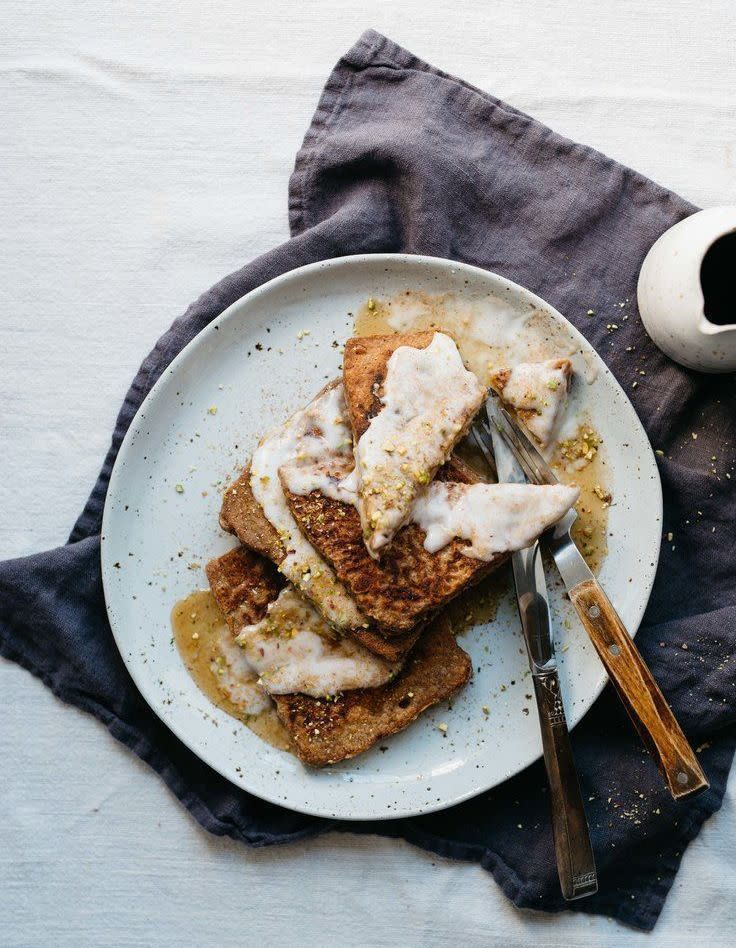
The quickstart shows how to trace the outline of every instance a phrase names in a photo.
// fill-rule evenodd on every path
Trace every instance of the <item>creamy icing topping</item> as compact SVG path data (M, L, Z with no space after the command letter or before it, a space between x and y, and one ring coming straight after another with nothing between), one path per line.
M259 684L249 661L235 642L229 629L223 620L219 643L221 654L211 661L211 670L216 677L218 687L234 705L241 707L244 713L250 715L257 714L269 707L271 703L267 695Z
M382 408L355 445L356 483L359 498L358 507L369 553L375 556L409 518L414 500L430 482L439 467L447 458L485 396L485 390L476 377L465 368L454 341L448 335L437 332L429 346L423 349L402 345L394 351L388 361L381 400Z
M279 468L287 464L293 468L352 456L352 434L345 420L346 410L342 383L325 391L305 408L295 414L284 424L270 431L262 440L253 455L251 463L251 488L267 519L278 532L287 554L279 565L279 570L317 604L327 619L338 628L355 628L368 624L352 598L332 570L303 535L288 507L278 474Z
M568 359L555 359L541 362L518 363L513 368L502 370L491 380L500 392L503 401L515 409L528 429L543 447L549 444L565 406L571 371L571 365Z
M258 675L258 683L271 694L302 693L316 697L330 696L345 690L377 687L392 679L401 665L389 663L377 657L350 638L334 635L318 611L290 584L282 590L277 599L269 605L267 615L258 623L243 627L236 640L249 664Z
M282 483L292 494L307 495L314 491L318 491L325 496L357 507L358 499L356 474L352 458L337 457L333 459L324 458L317 462L298 464L285 464L279 470Z
M426 493L416 500L412 518L426 533L424 547L429 552L437 552L454 538L467 540L469 545L462 549L466 555L483 560L490 560L496 554L516 551L528 546L546 529L558 521L576 502L580 493L578 488L565 485L498 484L467 484L434 482Z

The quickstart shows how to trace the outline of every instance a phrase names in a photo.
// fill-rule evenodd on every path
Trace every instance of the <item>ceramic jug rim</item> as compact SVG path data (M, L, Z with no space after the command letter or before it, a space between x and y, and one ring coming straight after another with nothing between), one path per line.
M698 287L702 301L701 316L699 328L701 332L713 336L725 333L731 333L736 332L736 322L728 324L717 324L709 320L705 314L705 299L700 278L698 281ZM707 255L711 249L718 241L731 234L736 234L736 225L732 225L727 227L710 241L701 258L701 265Z

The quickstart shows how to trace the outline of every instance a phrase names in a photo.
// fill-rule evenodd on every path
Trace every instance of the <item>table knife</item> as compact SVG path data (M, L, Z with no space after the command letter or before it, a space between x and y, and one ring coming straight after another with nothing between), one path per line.
M541 732L544 761L550 790L553 839L562 894L566 900L578 899L597 892L597 873L567 727L553 642L545 577L539 545L536 541L532 546L514 553L511 559L520 618L533 680ZM504 441L497 432L492 443L499 482L527 482L524 473ZM487 461L489 453L487 442L476 439Z

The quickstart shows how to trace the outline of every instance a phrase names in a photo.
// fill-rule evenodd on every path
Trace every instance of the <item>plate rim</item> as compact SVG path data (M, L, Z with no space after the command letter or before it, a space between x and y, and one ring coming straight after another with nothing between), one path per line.
M109 526L113 511L117 484L136 433L136 421L166 382L166 378L183 362L190 348L204 335L212 332L246 301L252 301L280 286L322 270L380 262L436 267L462 271L484 279L490 278L501 283L507 291L518 293L561 320L572 332L575 339L594 351L603 367L630 407L634 424L648 448L653 487L656 493L656 507L652 516L662 523L663 497L660 474L651 442L633 404L602 356L573 323L554 306L531 290L499 273L475 265L437 256L403 253L363 253L320 260L294 268L274 277L236 299L190 339L163 370L137 409L120 444L108 481L102 518L100 555L103 592L107 616L115 643L128 673L148 706L165 726L197 757L237 788L275 805L306 815L349 822L392 820L437 812L459 804L496 787L522 772L543 757L541 748L509 773L490 783L483 782L442 800L393 808L369 815L359 812L339 813L339 803L331 810L316 803L288 803L264 791L246 786L244 781L238 782L208 755L196 748L186 729L167 717L165 707L148 686L147 681L128 660L123 642L119 636L110 600ZM652 551L652 568L648 581L642 586L635 621L628 631L633 639L637 634L653 589L661 550L661 540ZM571 732L590 711L608 681L608 676L603 667L587 701L570 727Z

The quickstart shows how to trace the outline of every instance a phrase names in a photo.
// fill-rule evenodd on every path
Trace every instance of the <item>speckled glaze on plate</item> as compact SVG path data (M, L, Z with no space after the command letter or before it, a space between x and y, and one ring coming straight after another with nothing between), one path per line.
M241 789L295 810L338 819L387 819L445 808L490 788L522 770L541 755L540 734L516 608L510 587L502 594L494 621L467 629L459 640L473 658L474 679L455 699L427 712L411 727L355 759L318 771L305 768L297 759L264 743L245 726L212 705L191 680L171 639L170 612L175 602L206 583L202 565L234 544L217 526L221 483L246 460L262 433L308 400L329 379L339 374L341 344L352 332L353 316L369 297L392 297L408 289L527 312L531 308L549 312L599 372L584 394L588 415L607 445L609 486L616 500L609 513L609 550L599 577L630 632L637 630L654 580L660 545L662 500L657 466L648 439L626 395L589 344L562 316L530 292L492 273L441 259L402 255L369 255L329 260L293 271L244 296L202 331L167 368L139 410L121 447L110 482L103 521L102 564L108 615L120 652L139 690L160 719L199 757ZM578 722L600 692L607 678L553 571L549 570L550 593L565 703L570 726Z

